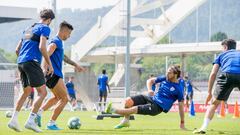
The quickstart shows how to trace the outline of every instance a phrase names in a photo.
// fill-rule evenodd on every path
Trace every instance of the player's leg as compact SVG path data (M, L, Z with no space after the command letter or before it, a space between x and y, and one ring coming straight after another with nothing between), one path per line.
M102 111L104 111L106 107L107 97L107 91L104 91L103 97L104 99Z
M36 117L37 124L40 128L41 126L41 121L42 113L50 108L56 104L57 104L58 100L59 100L54 92L53 93L53 97L49 98L45 103L46 104L42 105L37 114L37 119Z
M101 111L102 104L103 92L101 91L99 91L99 98L98 107L98 111Z
M34 102L32 108L32 110L26 123L25 124L25 128L32 130L36 132L42 132L37 126L35 122L36 116L37 118L37 113L41 105L47 94L45 83L45 80L44 75L39 63L32 61L26 63L23 68L27 76L31 87L35 87L37 91L38 92L37 97Z
M116 126L114 127L117 129L124 127L126 127L130 126L129 122L129 118L130 114L134 114L149 115L154 116L162 112L164 110L158 106L158 105L154 103L152 99L147 96L140 95L138 96L132 97L127 99L125 103L125 109L116 109L115 113L120 114L125 116L123 120Z
M187 92L186 99L186 106L188 110L189 107L189 96Z
M18 123L18 115L25 101L31 92L31 87L29 85L28 79L26 74L23 70L23 64L18 64L18 68L20 73L20 76L23 88L23 92L18 100L17 100L14 112L13 113L12 117L8 124L8 127L18 132L22 131L21 130L20 127Z
M53 89L52 90L52 91L57 94L56 95L59 100L59 101L56 106L56 108L55 108L51 117L51 119L47 126L49 128L47 129L55 130L59 130L59 128L57 127L55 122L65 106L68 102L67 90L65 86L64 82L62 78L59 78L58 82L57 83Z
M211 105L208 108L205 114L204 120L202 125L200 129L195 130L193 133L198 134L205 134L208 126L210 122L213 118L216 110L220 103L220 101L227 101L232 90L235 86L236 85L232 82L232 78L230 77L226 77L226 74L221 74L218 78L216 86L214 90L212 101Z

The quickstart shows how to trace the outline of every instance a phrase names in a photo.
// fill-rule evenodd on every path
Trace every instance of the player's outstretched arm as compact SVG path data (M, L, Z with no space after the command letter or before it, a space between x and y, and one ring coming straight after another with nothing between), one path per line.
M184 114L184 102L182 101L178 103L179 107L180 123L180 128L183 130L187 130L185 127Z
M86 71L86 69L82 67L75 62L73 61L65 55L64 56L64 62L66 62L66 63L71 65L75 67L75 68L78 72L85 71Z
M17 45L17 46L15 50L16 55L18 56L19 54L19 52L21 48L22 44L22 40L20 40Z
M207 98L205 102L205 104L206 106L211 99L212 97L212 91L213 85L215 81L219 68L219 65L218 64L214 64L211 72L209 77L208 86L208 94Z
M152 87L152 86L155 82L156 78L152 78L148 79L146 83L148 91L148 94L151 96L155 95L154 94L154 92L151 87Z
M41 36L40 39L39 48L43 56L46 63L43 67L44 72L47 72L47 74L53 74L54 72L51 61L50 62L50 58L47 51L46 46L47 38L45 36Z

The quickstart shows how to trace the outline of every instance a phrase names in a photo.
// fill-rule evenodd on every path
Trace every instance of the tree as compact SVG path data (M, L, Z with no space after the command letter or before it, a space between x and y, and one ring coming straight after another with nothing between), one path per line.
M215 33L215 34L211 36L211 42L218 41L223 41L223 40L228 38L227 34L223 32L219 32Z

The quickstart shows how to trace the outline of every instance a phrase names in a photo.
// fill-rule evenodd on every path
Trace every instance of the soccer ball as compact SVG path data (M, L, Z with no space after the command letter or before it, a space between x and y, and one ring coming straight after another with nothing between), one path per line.
M5 114L7 118L11 118L13 114L13 112L11 111L6 111Z
M81 127L81 123L79 118L77 117L73 117L68 120L68 125L69 129L79 129Z

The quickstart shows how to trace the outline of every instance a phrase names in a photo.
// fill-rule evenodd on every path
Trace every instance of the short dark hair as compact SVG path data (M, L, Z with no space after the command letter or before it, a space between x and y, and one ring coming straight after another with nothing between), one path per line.
M104 68L102 71L102 74L106 74L106 70Z
M228 48L228 50L235 49L236 49L236 41L232 39L226 39L222 41L221 45L226 45Z
M50 9L42 9L44 10L40 11L40 18L45 19L45 20L49 19L49 18L53 20L55 17L55 16L54 12Z
M71 30L73 30L73 26L69 23L65 21L64 21L60 23L59 27L60 29L64 27L66 27Z

